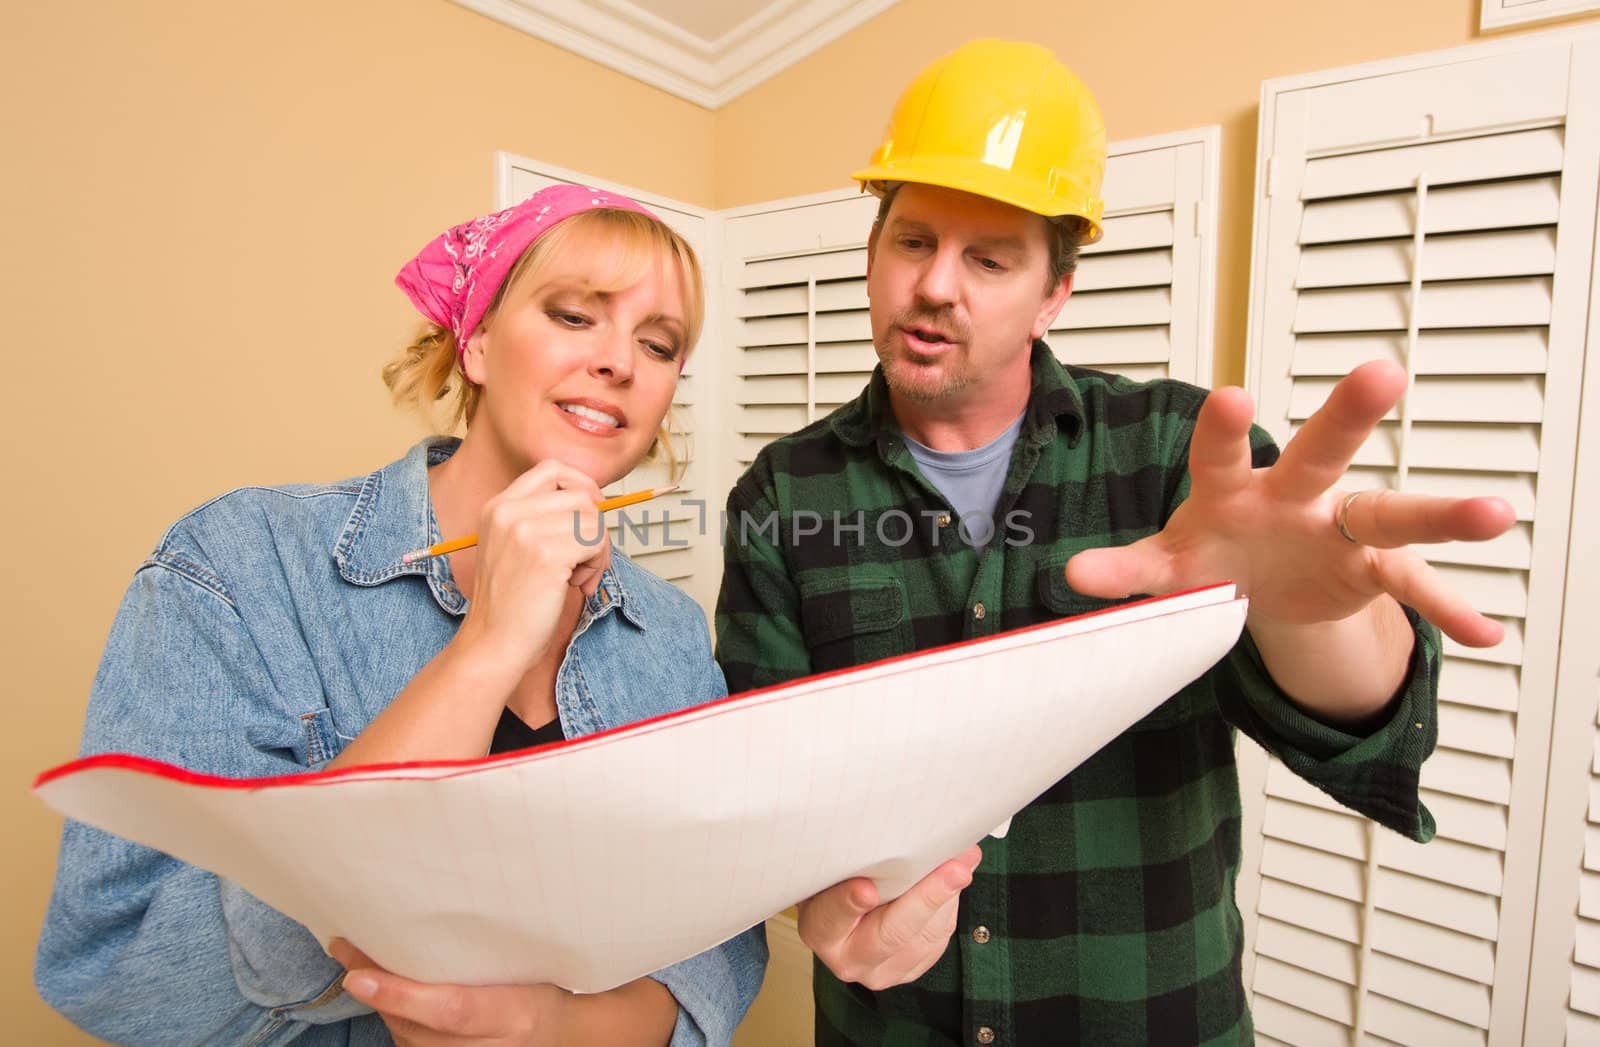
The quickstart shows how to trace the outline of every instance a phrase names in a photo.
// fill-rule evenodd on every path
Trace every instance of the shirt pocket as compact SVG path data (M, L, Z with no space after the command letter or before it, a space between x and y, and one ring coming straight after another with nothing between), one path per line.
M1089 596L1072 589L1065 580L1064 569L1069 555L1058 555L1041 564L1037 573L1037 590L1040 601L1047 610L1059 617L1074 617L1103 611L1135 601L1140 597L1111 599ZM1181 690L1131 726L1129 730L1143 730L1165 728L1185 721L1196 715L1197 707L1192 685ZM1159 652L1136 651L1137 657L1159 657Z
M310 770L320 770L342 751L346 743L334 729L330 709L324 708L319 710L302 714L298 718L303 733L304 761Z
M899 579L886 576L857 576L849 578L812 578L801 581L800 617L814 672L845 668L910 652L912 639L903 583Z

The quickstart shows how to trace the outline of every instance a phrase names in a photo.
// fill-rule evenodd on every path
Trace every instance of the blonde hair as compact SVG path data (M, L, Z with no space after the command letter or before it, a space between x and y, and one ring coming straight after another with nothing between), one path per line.
M581 273L584 290L609 294L634 286L655 267L669 260L677 267L683 299L685 325L683 359L692 351L704 322L703 275L695 251L680 235L651 217L630 210L599 208L574 215L542 234L524 251L491 301L480 326L491 324L503 301L543 287L555 273ZM459 349L452 331L427 321L409 345L383 368L382 375L396 405L416 409L433 423L442 401L455 397L448 407L447 432L471 423L482 391L461 370ZM676 480L681 460L670 438L672 414L670 407L645 461L665 461Z

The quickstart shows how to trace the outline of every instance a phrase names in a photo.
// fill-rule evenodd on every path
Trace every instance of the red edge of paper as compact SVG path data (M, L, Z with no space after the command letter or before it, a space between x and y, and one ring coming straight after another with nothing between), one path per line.
M352 776L366 776L385 771L450 768L465 772L514 761L540 759L569 747L588 744L642 728L663 726L678 718L716 706L729 706L803 682L832 678L890 664L1056 626L1066 621L1087 619L1135 607L1226 587L1235 583L1225 582L1118 604L1080 615L1055 619L983 637L969 639L774 684L538 748L469 759L368 764L334 770L252 778L233 778L192 771L151 758L123 753L106 753L78 759L40 773L32 785L33 791L64 777L94 770L115 769L142 772L186 784L229 789L257 789L291 785L327 785Z

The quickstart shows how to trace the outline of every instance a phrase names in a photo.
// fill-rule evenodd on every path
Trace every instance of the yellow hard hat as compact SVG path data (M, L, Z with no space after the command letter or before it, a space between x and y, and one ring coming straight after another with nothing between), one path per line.
M1084 243L1099 241L1104 204L1100 194L1106 158L1106 132L1099 108L1085 85L1044 46L985 38L969 42L925 67L902 94L891 117L885 138L866 167L851 176L880 196L885 182L914 182L965 191L1049 217L1078 216L1089 224Z

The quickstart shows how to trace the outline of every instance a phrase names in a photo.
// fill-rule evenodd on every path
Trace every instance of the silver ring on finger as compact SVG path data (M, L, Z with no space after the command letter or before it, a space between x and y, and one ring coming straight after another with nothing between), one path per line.
M1364 544L1352 534L1348 527L1348 514L1352 505L1359 497L1368 492L1358 491L1350 494L1344 498L1336 515L1336 526L1342 537L1352 544L1359 545Z

